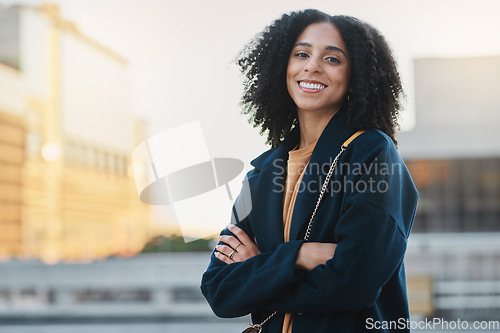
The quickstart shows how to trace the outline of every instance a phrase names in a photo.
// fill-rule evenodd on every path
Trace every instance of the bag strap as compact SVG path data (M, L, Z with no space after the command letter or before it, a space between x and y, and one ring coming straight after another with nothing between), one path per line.
M350 143L360 135L366 131L362 130L355 133L342 144L340 151L337 155L332 163L324 181L315 207L313 212L310 218L309 223L303 240L308 240L310 235L311 228L319 206L322 200L327 187L333 173L340 157ZM277 311L275 311L260 324L248 325L251 326L242 332L247 333L251 332L260 333L263 325L275 315L276 315Z
M355 139L360 135L366 131L364 130L360 130L355 133L348 139L343 143L342 147L347 148L348 145Z
M316 205L309 221L309 223L305 233L304 240L308 240L310 235L312 224L318 208L322 200L327 188L328 184L335 169L339 159L342 154L350 143L356 138L360 135L366 131L359 131L354 134L342 144L341 149L330 166L330 168L323 183Z

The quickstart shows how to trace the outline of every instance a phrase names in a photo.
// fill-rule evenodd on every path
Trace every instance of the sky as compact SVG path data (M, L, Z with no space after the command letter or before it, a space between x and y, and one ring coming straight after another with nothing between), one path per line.
M407 103L403 127L410 130L415 124L413 85L413 60L419 58L500 55L500 2L496 0L463 1L459 0L386 0L374 1L364 0L336 1L256 0L251 2L231 0L186 0L180 1L148 0L53 0L59 4L63 18L75 22L80 31L122 55L130 62L131 103L135 112L149 123L149 136L188 122L199 120L206 140L208 151L212 157L230 157L242 160L249 169L251 160L267 149L265 140L240 112L241 79L232 61L246 42L282 13L305 8L316 8L332 14L345 14L358 17L374 25L385 35L396 55L407 94ZM42 4L37 0L0 0L0 4Z

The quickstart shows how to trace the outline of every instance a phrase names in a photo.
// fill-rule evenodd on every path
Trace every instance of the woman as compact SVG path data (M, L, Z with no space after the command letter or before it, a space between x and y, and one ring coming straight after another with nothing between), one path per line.
M395 132L402 86L390 48L377 30L365 23L349 16L331 16L316 10L306 10L285 15L274 22L243 51L238 63L246 79L243 103L245 111L263 132L268 131L268 141L273 147L252 161L254 169L247 174L251 196L242 191L235 204L233 219L235 224L222 231L220 241L212 255L210 264L202 279L201 291L219 317L236 317L251 313L253 323L263 323L261 332L328 332L407 331L408 310L403 259L416 208L417 193L407 170L396 149ZM342 144L348 139L352 140L340 157L322 200L315 212L315 206L325 177ZM248 216L238 216L238 204L251 201L252 208ZM307 242L303 238L314 210L314 217ZM353 134L361 130L366 131L360 135L354 139Z

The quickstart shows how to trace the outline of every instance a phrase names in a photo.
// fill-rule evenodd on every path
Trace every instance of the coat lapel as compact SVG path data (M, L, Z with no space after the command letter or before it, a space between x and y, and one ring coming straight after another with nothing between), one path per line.
M334 115L325 128L317 142L303 177L301 186L305 189L300 191L297 196L293 212L290 234L290 240L294 240L303 239L308 223L317 201L320 191L322 185L331 163L340 150L341 146L355 131L347 126L347 115L344 107Z
M275 149L263 154L251 162L251 163L259 172L248 179L251 192L252 202L252 220L257 221L253 226L257 239L259 247L262 252L275 250L278 246L284 242L283 229L283 197L287 172L287 167L288 153L299 141L301 135L297 126L279 146Z
M283 231L283 197L287 172L288 152L300 142L300 131L297 126L289 134L280 146L263 154L251 162L258 172L248 179L252 198L252 220L259 221L253 225L261 251L272 251L284 242ZM355 131L347 126L347 115L344 107L334 115L325 128L316 144L302 181L307 189L299 192L295 204L292 219L290 234L290 240L302 239L310 217L314 209L325 176L331 163L340 150L341 146Z

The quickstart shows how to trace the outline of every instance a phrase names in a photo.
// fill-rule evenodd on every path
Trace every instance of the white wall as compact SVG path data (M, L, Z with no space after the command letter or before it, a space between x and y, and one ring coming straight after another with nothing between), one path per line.
M48 49L49 36L47 33L49 22L44 18L34 11L23 8L20 11L20 36L21 40L20 47L20 56L21 58L20 69L26 82L26 91L28 95L41 100L46 100L49 94L48 75L49 75L48 58L49 54Z
M414 130L399 134L398 138L401 152L406 158L437 158L478 157L500 157L500 132L497 127L500 122L500 56L489 57L461 58L436 58L420 59L415 61L416 123Z
M114 58L70 33L62 33L61 38L61 83L61 110L63 131L73 137L84 139L108 147L118 149L127 152L131 151L133 138L133 123L127 69L127 65L119 62Z
M0 101L0 109L4 112L8 112L17 114L21 114L25 105L25 100L24 81L18 69L11 67L19 64L20 38L19 10L16 8L9 9L0 11ZM2 63L4 60L6 64Z
M23 79L18 71L8 66L4 65L0 63L0 110L3 112L7 112L16 114L21 115L24 110L25 104L25 98L24 83Z

